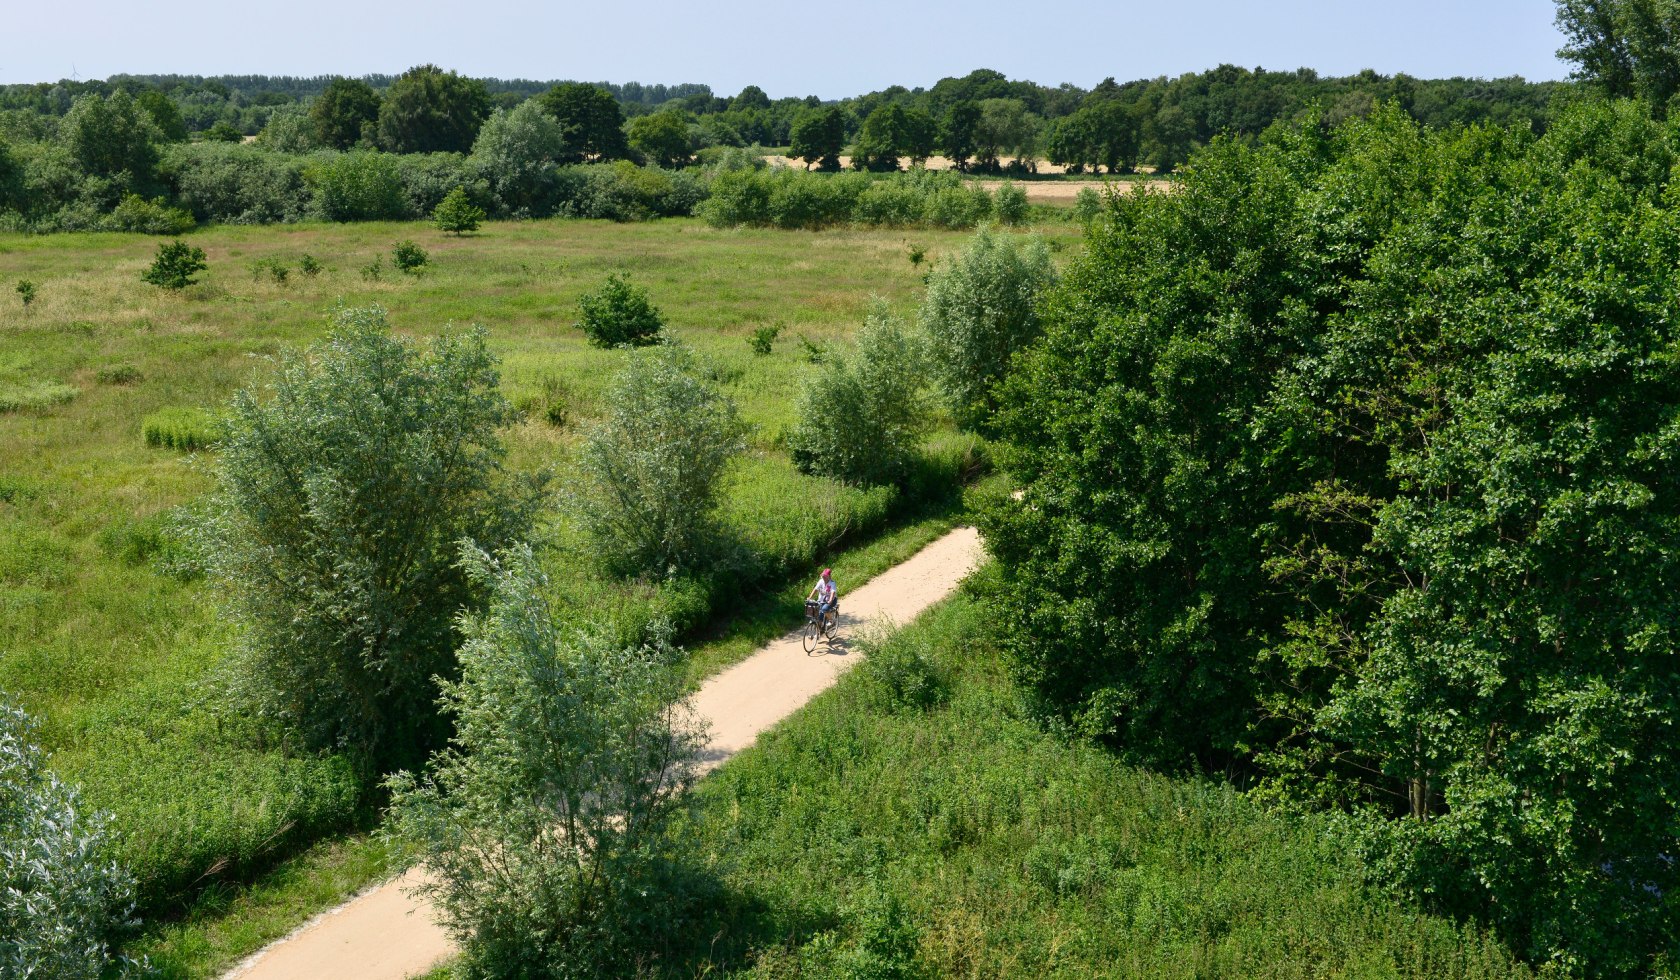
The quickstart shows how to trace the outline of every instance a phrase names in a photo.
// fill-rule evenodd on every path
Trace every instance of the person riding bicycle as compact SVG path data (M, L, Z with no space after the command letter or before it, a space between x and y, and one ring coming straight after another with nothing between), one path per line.
M838 592L837 586L833 581L830 568L824 568L818 580L806 598L808 602L815 598L818 603L819 612L831 627L836 619Z

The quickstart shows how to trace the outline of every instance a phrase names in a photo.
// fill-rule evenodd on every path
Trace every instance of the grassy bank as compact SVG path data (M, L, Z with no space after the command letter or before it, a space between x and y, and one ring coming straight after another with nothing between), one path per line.
M1098 750L1053 738L1027 718L987 636L980 606L961 594L893 638L850 676L705 782L697 791L696 875L713 879L717 903L695 933L667 951L665 974L755 977L1307 977L1517 977L1529 974L1492 940L1364 889L1358 865L1321 824L1269 815L1223 785L1171 779L1126 767Z

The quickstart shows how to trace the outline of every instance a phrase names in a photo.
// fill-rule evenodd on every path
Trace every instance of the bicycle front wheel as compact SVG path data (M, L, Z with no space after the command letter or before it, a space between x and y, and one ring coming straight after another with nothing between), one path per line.
M808 619L805 625L803 633L803 644L805 652L810 653L815 649L820 627L817 621Z

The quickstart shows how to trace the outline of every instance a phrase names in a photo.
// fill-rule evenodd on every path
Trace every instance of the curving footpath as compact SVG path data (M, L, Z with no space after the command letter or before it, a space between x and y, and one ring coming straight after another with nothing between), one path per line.
M807 656L797 632L772 642L747 659L708 680L692 699L697 714L710 728L710 740L700 766L703 774L751 745L759 735L830 686L859 658L848 642L863 624L881 619L904 624L950 593L981 560L983 546L975 528L959 528L936 540L909 559L855 589L842 592L841 639ZM424 872L416 870L367 891L316 918L240 963L223 980L396 980L425 973L453 954L455 945L433 918L427 903L408 894Z

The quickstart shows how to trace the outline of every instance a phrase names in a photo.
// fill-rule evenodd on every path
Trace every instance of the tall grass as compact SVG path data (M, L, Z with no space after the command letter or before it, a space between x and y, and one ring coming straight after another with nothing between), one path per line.
M1133 769L1098 750L1043 732L1029 717L988 639L983 606L961 594L883 644L874 644L861 667L699 787L695 843L727 899L696 927L694 949L665 968L667 976L1089 977L1522 977L1529 972L1481 932L1422 914L1363 886L1360 867L1325 824L1268 813L1217 782L1172 779Z

